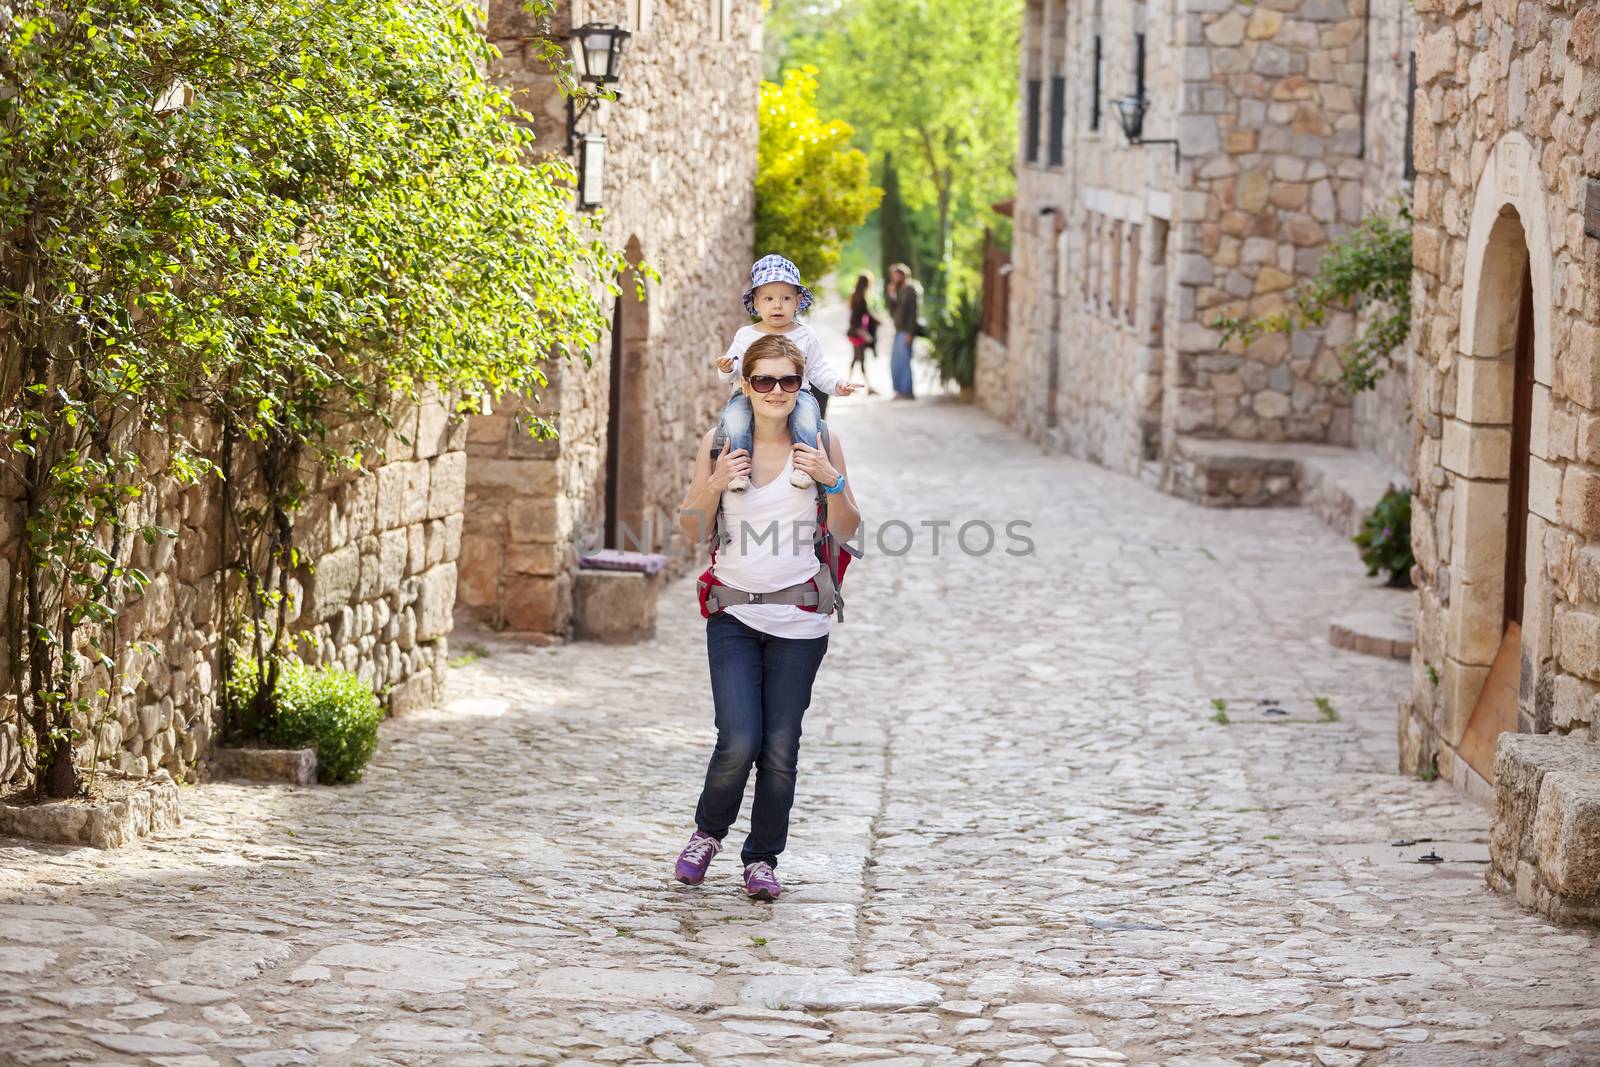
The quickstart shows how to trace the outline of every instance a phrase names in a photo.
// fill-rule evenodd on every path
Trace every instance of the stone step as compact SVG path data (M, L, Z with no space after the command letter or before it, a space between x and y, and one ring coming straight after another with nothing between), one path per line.
M1391 486L1409 486L1409 476L1388 467L1372 455L1349 448L1310 443L1248 441L1179 436L1161 482L1165 491L1208 507L1306 506L1342 535L1351 536L1360 530L1361 521Z
M1413 645L1412 616L1412 598L1406 590L1380 590L1375 592L1374 606L1363 605L1330 620L1328 640L1331 646L1368 655L1403 660L1410 659ZM1389 607L1383 601L1398 598L1401 602Z

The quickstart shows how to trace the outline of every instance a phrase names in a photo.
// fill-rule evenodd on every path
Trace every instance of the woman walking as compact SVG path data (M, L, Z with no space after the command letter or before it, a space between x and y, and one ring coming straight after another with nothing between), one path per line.
M877 391L871 386L867 372L866 353L869 349L876 356L876 339L880 321L871 314L867 299L872 281L870 273L861 273L850 299L848 337L853 349L852 361L846 376L848 380L852 379L854 371L859 365L869 395L875 395Z
M797 772L802 717L810 702L813 681L828 647L831 617L793 603L736 603L706 619L707 644L717 737L694 819L697 827L675 864L676 879L698 886L739 812L750 771L757 772L750 830L741 850L745 891L753 900L774 901L783 891L774 870L786 845ZM679 511L680 525L689 540L703 539L720 505L723 542L715 554L713 574L722 585L756 594L789 590L817 576L819 566L813 539L818 517L818 489L796 487L788 477L794 469L808 474L825 495L827 528L841 540L854 536L861 519L847 480L839 437L825 432L817 449L791 440L788 421L803 380L805 356L784 336L766 336L751 344L741 365L742 385L754 411L754 457L742 448L713 457L713 432L702 439L691 486ZM744 493L727 491L730 482L742 476L750 481Z

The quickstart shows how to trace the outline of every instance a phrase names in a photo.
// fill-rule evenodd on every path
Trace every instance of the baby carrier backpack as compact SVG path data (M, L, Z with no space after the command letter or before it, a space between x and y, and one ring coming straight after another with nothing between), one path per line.
M839 622L844 622L844 603L840 587L848 564L858 553L837 539L826 525L827 495L825 488L819 483L816 487L817 515L814 545L819 565L813 577L801 583L772 592L758 593L741 590L720 581L714 574L718 549L732 540L732 535L725 530L720 502L713 521L710 540L711 564L697 579L697 592L702 618L709 618L732 606L747 604L787 604L821 614L834 614ZM828 428L823 422L819 439L825 451L828 443Z

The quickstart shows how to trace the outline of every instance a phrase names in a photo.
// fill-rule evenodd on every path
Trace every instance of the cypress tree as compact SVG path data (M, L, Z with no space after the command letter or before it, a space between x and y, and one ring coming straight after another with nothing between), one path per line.
M911 235L900 193L898 178L891 153L885 156L882 183L883 197L878 210L878 220L882 260L880 278L887 283L890 267L896 263L904 263L912 267L913 275L920 274L913 252Z

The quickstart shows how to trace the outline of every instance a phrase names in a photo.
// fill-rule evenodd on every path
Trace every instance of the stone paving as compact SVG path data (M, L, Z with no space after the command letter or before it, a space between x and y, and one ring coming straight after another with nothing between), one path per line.
M727 854L697 890L671 882L712 737L701 625L686 581L664 589L659 638L646 646L533 648L485 638L486 657L453 673L448 705L388 722L366 782L341 789L212 784L183 792L184 825L132 850L55 849L0 839L0 1062L205 1064L1107 1064L1592 1064L1600 1061L1600 948L1595 932L1551 926L1484 888L1486 812L1445 788L1395 774L1394 719L1406 665L1329 648L1327 620L1360 600L1366 583L1350 547L1302 511L1204 511L1092 466L1044 455L976 412L948 401L849 400L832 413L871 524L901 517L919 534L905 556L874 552L851 573L848 622L836 631L808 720L784 899L772 906L746 902ZM1000 551L969 556L917 523L942 519L999 523ZM1007 556L1004 522L1028 520L1035 553Z

